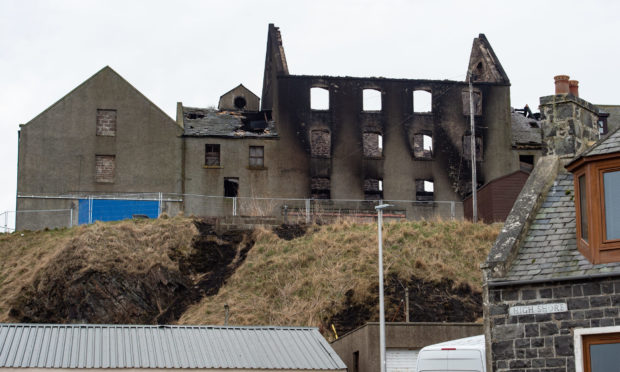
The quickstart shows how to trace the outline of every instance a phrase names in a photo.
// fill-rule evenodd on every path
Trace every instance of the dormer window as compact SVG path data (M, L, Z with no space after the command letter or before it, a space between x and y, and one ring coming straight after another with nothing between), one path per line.
M603 154L581 157L567 166L568 170L574 174L575 200L577 223L577 245L580 252L594 264L614 262L620 262L620 153Z

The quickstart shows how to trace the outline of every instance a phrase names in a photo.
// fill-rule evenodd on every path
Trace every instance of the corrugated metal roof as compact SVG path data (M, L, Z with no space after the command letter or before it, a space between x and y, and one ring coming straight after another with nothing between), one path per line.
M29 324L0 324L0 367L43 368L211 368L339 370L347 368L316 328L298 327L169 326L121 325L73 325Z

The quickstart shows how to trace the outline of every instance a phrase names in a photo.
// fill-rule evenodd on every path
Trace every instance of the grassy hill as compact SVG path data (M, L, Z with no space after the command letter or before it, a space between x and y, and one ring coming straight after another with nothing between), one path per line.
M347 221L321 226L295 227L298 237L286 241L289 234L261 229L253 232L217 231L203 221L176 217L167 219L102 223L61 230L7 234L0 235L0 321L26 321L136 323L173 322L185 324L224 324L224 304L230 307L230 324L296 325L319 326L328 337L333 323L340 334L362 323L377 319L377 225ZM404 317L404 288L409 287L412 321L474 321L481 316L481 276L479 265L485 258L500 229L500 225L474 224L462 221L404 221L384 225L384 258L386 285L386 320L402 321Z

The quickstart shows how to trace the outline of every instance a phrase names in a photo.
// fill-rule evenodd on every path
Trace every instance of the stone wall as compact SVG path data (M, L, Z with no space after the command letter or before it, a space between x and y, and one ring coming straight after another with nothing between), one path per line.
M598 108L586 101L570 94L560 94L540 98L540 110L542 117L543 140L544 146L544 154L549 155L568 156L573 157L586 149L595 141L599 139L598 129L597 125L598 119Z
M573 329L578 328L589 328L620 325L619 309L620 301L620 279L594 279L577 281L529 285L518 287L489 288L488 322L490 327L492 360L492 370L497 372L504 371L575 371L575 363L573 345ZM566 303L568 311L564 312L510 316L509 308L513 306L546 304L547 303Z

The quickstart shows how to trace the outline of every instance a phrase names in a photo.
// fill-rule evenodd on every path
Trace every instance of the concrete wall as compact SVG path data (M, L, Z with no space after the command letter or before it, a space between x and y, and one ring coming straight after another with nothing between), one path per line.
M591 328L620 325L620 317L618 309L620 305L620 281L616 278L590 278L582 280L493 288L489 288L489 306L486 312L489 318L491 342L491 349L486 352L491 353L493 371L535 370L564 371L575 371L574 330L578 328ZM545 304L543 303L565 303L569 311L546 314L537 314L509 316L509 307L513 306Z
M106 67L21 128L19 143L18 195L40 194L99 193L161 192L176 193L181 192L181 128L170 118L110 68ZM102 183L95 180L95 155L115 155L115 169L114 182ZM116 136L96 136L97 109L111 109L117 111ZM47 209L57 202L44 202L33 199L28 201L18 197L16 210L33 209ZM47 226L56 226L60 222L42 219L43 225L29 223L27 228L41 228ZM16 224L17 229L25 228L22 214L18 213Z
M397 348L420 349L425 346L455 339L483 334L483 325L475 323L386 323L386 348ZM359 372L374 372L380 370L379 342L379 323L369 323L342 336L330 344L347 366L349 371L353 371L354 359L354 353L359 352Z

